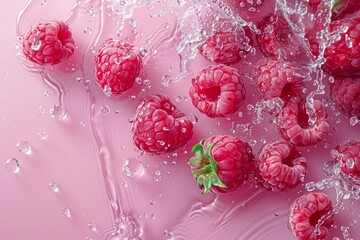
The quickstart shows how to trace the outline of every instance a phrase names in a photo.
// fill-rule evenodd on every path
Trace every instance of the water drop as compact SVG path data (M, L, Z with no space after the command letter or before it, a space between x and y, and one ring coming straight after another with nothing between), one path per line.
M141 49L140 47L140 54L143 58L144 57L146 56L148 51L146 50L148 49L146 49L142 47Z
M46 140L49 135L45 132L40 132L37 134L40 139L42 140Z
M359 121L357 117L355 116L354 116L350 118L350 125L353 126L354 126L359 123Z
M37 51L39 50L42 44L41 40L40 40L36 37L34 37L31 47L32 50Z
M176 102L181 102L181 98L182 100L181 96L177 95L176 95L174 99L175 99Z
M118 204L113 200L110 201L110 205L114 210L118 210Z
M62 208L62 211L65 217L66 216L68 218L72 217L71 216L71 212L70 209L66 206Z
M41 0L41 3L40 3L42 7L45 7L47 4L47 0Z
M59 192L59 188L57 184L58 183L52 182L50 184L49 182L48 188L49 190L55 193Z
M97 229L96 224L95 224L91 222L89 222L88 225L89 230L94 231L94 233Z
M144 170L144 168L141 162L137 159L133 158L126 159L122 167L122 170L126 176L131 177L136 176L140 176L143 174Z
M105 96L110 97L111 95L111 87L109 85L105 85L103 89L103 92Z
M306 182L305 188L308 192L313 191L316 189L316 185L315 182L308 182L307 184Z
M30 155L32 151L31 146L27 143L29 142L25 141L21 140L22 141L17 142L16 146L16 150L17 150L22 153L28 155Z
M102 105L99 110L103 115L106 115L110 113L110 108L106 105Z
M351 169L354 168L355 164L355 163L354 159L350 158L349 157L346 161L346 166Z
M83 34L91 34L93 30L89 27L86 27L83 32L85 33Z
M190 116L190 121L194 124L196 124L198 122L198 118L195 116L197 115L191 114L190 114L189 118Z
M58 120L63 120L66 118L67 112L66 114L66 109L63 107L59 105L53 105L50 109L50 116L55 119Z
M18 160L14 158L12 158L8 159L5 163L5 167L9 172L14 173L18 173L20 170L20 165Z
M140 77L136 77L138 78L135 78L135 82L138 84L141 84L142 83L142 79Z
M162 85L166 87L169 87L171 85L172 81L172 79L170 75L164 75L162 78Z

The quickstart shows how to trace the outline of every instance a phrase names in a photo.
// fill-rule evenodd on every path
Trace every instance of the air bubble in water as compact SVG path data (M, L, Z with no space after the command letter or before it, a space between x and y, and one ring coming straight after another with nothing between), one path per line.
M196 124L198 122L198 118L195 116L197 115L191 114L190 114L189 118L190 116L190 121L194 124Z
M166 87L169 87L171 85L172 81L172 79L170 75L164 75L162 78L162 85Z
M71 212L70 209L66 206L62 208L62 211L65 217L66 216L68 218L72 217L71 216Z
M57 184L58 183L52 182L50 184L49 182L48 188L49 190L55 193L58 193L59 192L59 188Z
M96 224L95 224L91 222L87 224L89 225L88 226L89 230L94 231L94 233L97 229Z
M354 126L359 123L359 121L357 117L355 116L353 117L351 117L350 120L350 125L353 126Z
M99 111L104 115L106 115L110 113L110 109L107 105L103 105L101 106Z
M111 95L111 87L109 85L105 85L103 91L104 94L108 97L112 96Z
M355 164L354 159L350 158L349 157L346 161L346 166L351 169L354 168Z
M18 173L20 170L20 165L18 160L14 158L12 158L8 159L5 163L5 167L9 172L14 173Z
M41 0L41 6L44 7L47 5L47 0Z
M28 155L30 155L32 151L31 146L27 143L29 142L25 141L21 140L22 141L17 142L16 146L16 150L17 150L22 153Z
M131 177L136 176L140 176L143 174L144 170L144 168L141 162L137 159L133 158L126 159L122 167L122 170L126 176Z
M45 132L40 132L37 134L40 139L42 140L46 140L49 135Z
M57 120L63 120L66 118L67 112L66 114L66 109L63 107L59 105L53 105L50 109L50 113L51 117Z
M308 192L313 191L316 189L316 185L315 182L310 182L306 183L305 187Z

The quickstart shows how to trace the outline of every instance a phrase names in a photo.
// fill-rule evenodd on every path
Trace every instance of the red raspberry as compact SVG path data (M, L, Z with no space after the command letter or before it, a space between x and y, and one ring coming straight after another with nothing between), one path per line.
M287 191L293 188L303 181L305 176L307 167L305 158L301 157L299 153L294 146L292 146L285 141L278 141L273 143L265 145L261 150L258 162L257 163L259 171L258 174L259 182L266 188L274 192Z
M136 115L132 126L133 138L135 145L142 150L149 153L161 154L170 152L184 145L191 139L193 132L193 125L183 112L178 109L170 100L167 96L157 94L147 96L142 99L137 109Z
M335 5L333 8L333 13L331 17L331 18L333 21L345 18L345 16L352 14L360 10L360 1L358 0L337 0L334 5Z
M324 56L326 62L322 65L323 69L329 73L334 76L339 76L360 75L360 18L355 18L351 19L345 19L337 21L332 22L329 27L330 33L342 28L347 30L344 32L340 33L340 40L333 43L325 49Z
M218 32L213 35L207 39L205 43L199 48L200 53L205 57L211 61L215 63L230 65L235 63L239 61L246 56L246 54L250 51L251 47L249 44L250 39L245 31L242 35L237 35L232 32Z
M279 115L278 129L284 139L288 140L292 144L298 146L307 146L315 144L326 138L329 132L330 128L329 124L326 120L326 113L324 105L318 100L314 100L313 105L315 110L316 120L313 125L310 126L308 122L309 117L305 109L305 102L303 101L299 103L293 102L289 102L282 110Z
M342 171L345 174L352 180L359 183L360 181L360 141L351 140L343 143L335 148L338 154L336 155L335 159L334 159L336 163L339 163Z
M290 217L289 221L291 229L297 238L301 240L323 240L327 239L328 235L328 231L333 223L332 204L327 195L321 192L310 192L312 193L307 193L301 196L295 200L290 209ZM324 222L320 226L316 226L321 218Z
M244 84L239 73L236 69L222 65L210 66L201 70L198 74L192 81L192 85L189 92L193 105L201 112L212 118L221 117L234 113L242 105L245 98L245 91Z
M119 40L107 39L101 46L98 50L96 55L95 64L96 77L99 85L103 88L106 94L112 94L117 95L122 93L129 89L133 86L135 80L139 75L142 63L141 56L137 49L135 49L133 45L127 42Z
M336 79L332 87L331 92L333 100L337 103L346 114L350 116L354 116L360 119L360 77L341 77Z
M34 26L25 34L23 42L23 52L26 58L40 65L50 64L53 65L64 62L74 53L75 45L72 35L67 24L62 21L58 20L50 20L52 21L41 22Z
M239 138L227 135L216 135L207 139L203 139L200 143L195 145L191 151L197 155L189 159L193 174L198 184L199 188L204 189L204 193L208 193L210 191L223 193L233 191L247 180L250 165L254 158L251 147L246 143L242 142Z
M301 76L300 70L294 66L279 59L264 58L260 60L257 64L256 68L253 75L256 82L258 91L265 99L269 99L277 97L281 97L283 100L287 100L291 97L297 95L302 95L302 89L305 87L304 80Z

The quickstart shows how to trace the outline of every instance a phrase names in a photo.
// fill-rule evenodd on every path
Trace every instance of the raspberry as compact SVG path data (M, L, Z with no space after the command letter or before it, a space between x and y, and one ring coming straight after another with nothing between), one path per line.
M150 95L143 98L137 108L137 110L132 127L133 137L134 142L137 147L145 152L159 154L170 152L184 145L191 139L193 132L193 126L190 120L186 117L184 113L178 109L175 105L171 103L170 99L164 95L157 94L155 95Z
M290 64L286 63L279 59L264 58L260 60L257 64L256 68L253 75L256 82L258 91L265 99L269 99L277 97L287 100L291 97L297 95L301 96L304 85L304 81L301 75L300 69Z
M360 2L357 0L337 0L336 2L335 0L335 5L333 9L333 13L331 17L331 18L333 21L345 18L346 16L354 13L360 10Z
M360 18L354 18L352 19L346 19L335 21L330 24L329 29L331 32L338 31L340 28L344 30L339 34L340 38L339 41L333 42L330 46L326 48L324 53L324 57L327 61L322 65L323 69L329 73L334 76L339 76L360 75Z
M301 240L323 240L327 239L328 235L328 230L333 223L332 204L327 195L321 192L310 192L312 193L307 193L301 196L295 200L290 209L290 217L289 219L290 227L296 237ZM320 218L324 222L318 226Z
M311 126L308 121L309 117L306 112L305 107L305 102L303 101L299 103L293 102L289 102L282 110L279 115L278 129L284 139L297 146L307 146L315 144L326 138L329 132L330 128L329 124L326 120L326 113L324 105L318 100L314 100L313 105L315 110L316 120Z
M135 80L139 75L142 63L141 56L137 49L131 44L127 42L119 40L107 39L101 46L98 50L96 54L95 65L96 76L98 84L101 86L106 94L112 94L117 95L122 93L126 91L132 87Z
M274 192L285 191L289 190L293 188L299 184L304 179L307 167L305 158L300 156L300 155L294 146L289 145L286 141L279 141L266 145L261 149L259 159L257 162L259 172L258 173L259 182L266 188Z
M192 85L190 88L189 92L193 105L202 113L212 118L219 117L223 117L233 113L242 105L245 98L245 91L244 84L238 72L235 68L228 67L224 65L217 66L210 66L201 70L198 74L192 81Z
M353 180L356 182L360 182L360 141L351 140L343 143L336 147L335 149L337 152L336 156L334 160L335 162L340 164L340 167L343 173L351 179L349 180Z
M335 101L348 116L354 116L360 119L360 77L340 77L335 79L334 85L332 87L331 92L333 100Z
M188 160L191 166L193 175L197 182L199 187L204 189L204 193L208 193L210 191L223 193L233 191L247 180L249 171L250 165L254 158L251 147L246 143L242 142L239 138L228 135L216 135L207 139L203 139L200 143L195 145L191 151L196 155Z
M25 34L24 39L22 44L25 57L31 61L40 65L44 65L48 64L53 65L64 62L74 53L75 45L72 35L67 24L62 21L58 20L47 21L41 22L34 26Z
M199 48L199 52L205 57L211 61L215 63L230 65L235 63L239 61L246 56L247 52L249 52L251 48L249 44L250 39L245 31L242 35L238 34L237 35L232 32L218 32L213 35L207 39L205 43Z

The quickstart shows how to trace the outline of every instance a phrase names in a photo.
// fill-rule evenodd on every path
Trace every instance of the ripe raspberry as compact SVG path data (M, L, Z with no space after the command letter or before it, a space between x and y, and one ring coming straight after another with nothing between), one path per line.
M303 101L299 103L293 102L289 102L282 110L279 115L278 129L281 134L283 138L289 141L294 145L299 146L307 146L315 144L326 138L329 132L330 128L329 124L326 120L326 113L324 105L318 100L314 100L313 105L315 110L316 120L313 125L309 125L309 117L305 109L305 102Z
M360 181L360 141L351 140L343 143L335 148L337 152L337 154L334 160L335 162L340 164L340 165L342 172L352 180L359 183Z
M334 5L335 5L333 8L333 12L331 18L333 21L342 19L346 17L346 16L354 13L360 10L360 2L357 0L337 0Z
M119 40L107 39L101 46L98 50L96 54L95 62L95 66L96 76L98 84L102 87L107 94L112 94L117 95L122 93L129 89L133 86L135 80L139 75L142 63L141 56L137 49L131 44L127 42Z
M132 126L133 138L135 145L142 150L149 153L161 154L170 152L184 145L191 139L193 132L193 126L190 120L186 117L184 113L177 108L170 100L167 96L157 94L147 96L142 99L137 109L136 115Z
M257 162L259 172L258 173L258 178L260 183L266 188L274 192L287 191L293 188L299 184L304 179L306 172L307 167L305 158L300 156L300 155L296 148L285 141L278 141L273 143L265 145L261 150L259 158Z
M58 20L50 20L52 21L41 22L34 26L25 34L24 39L22 44L23 48L23 52L26 58L40 65L48 64L53 65L64 62L74 53L75 45L72 35L67 24L62 21Z
M326 62L322 65L323 69L329 73L334 76L339 76L360 75L360 18L354 18L352 19L346 19L335 21L330 23L329 30L333 32L340 29L344 29L346 31L341 31L340 36L340 40L333 43L325 49L324 56Z
M207 139L203 139L200 143L195 145L191 151L196 155L188 160L191 165L192 172L198 184L199 188L204 189L204 193L208 193L210 191L223 193L233 191L246 181L248 177L249 167L254 158L251 147L246 143L242 142L239 138L227 135L216 135Z
M192 85L190 88L189 92L193 105L201 112L212 118L219 117L223 117L232 113L233 113L242 105L245 98L245 91L244 84L238 72L235 68L228 67L223 65L217 66L210 66L201 70L198 74L192 81Z
M264 58L260 60L257 64L256 68L253 75L256 82L258 91L265 99L269 99L277 97L287 100L291 97L297 95L299 96L302 95L302 89L305 87L304 80L301 76L301 70L290 64L286 63L279 59Z
M341 77L336 79L332 87L331 92L333 100L337 103L346 114L350 116L354 116L360 119L360 77Z
M323 240L327 239L328 235L328 231L333 223L332 204L327 195L321 192L310 192L312 193L307 193L301 196L295 200L290 209L290 216L289 221L291 229L296 237L301 240ZM316 226L318 225L320 219L324 221L320 226Z
M249 44L250 39L248 34L245 31L242 35L238 34L237 35L232 32L218 32L213 35L207 39L205 43L199 48L199 52L205 57L211 61L215 63L229 65L233 64L239 61L246 56L246 54L250 51L251 47Z

